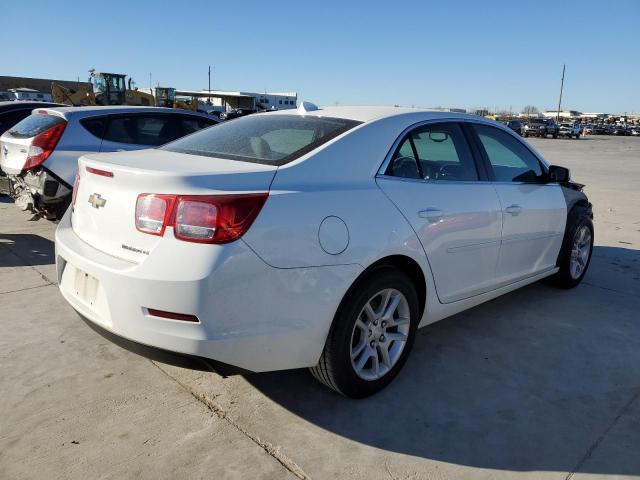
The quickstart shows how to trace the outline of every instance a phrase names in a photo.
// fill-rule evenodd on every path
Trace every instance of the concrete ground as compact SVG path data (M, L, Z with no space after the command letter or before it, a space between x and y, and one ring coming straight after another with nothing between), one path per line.
M0 478L315 478L393 479L584 478L626 478L640 475L640 138L589 137L581 140L530 140L552 163L570 167L575 180L587 184L586 190L595 206L596 245L590 271L580 287L565 292L537 283L421 330L405 369L388 389L369 399L357 401L342 398L314 382L305 370L224 377L191 363L181 367L137 356L105 340L80 320L57 292L52 244L54 225L45 221L32 222L3 196L0 201Z

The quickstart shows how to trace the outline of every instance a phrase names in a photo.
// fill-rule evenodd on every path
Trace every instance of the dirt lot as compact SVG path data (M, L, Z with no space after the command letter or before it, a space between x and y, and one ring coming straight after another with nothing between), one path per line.
M44 221L32 222L3 196L0 202L0 478L239 478L471 479L504 478L615 478L640 475L640 138L592 137L579 140L534 139L530 141L553 163L570 167L575 180L587 184L586 190L595 207L596 248L589 273L581 286L571 291L559 291L538 283L421 330L407 365L392 386L371 399L356 401L345 399L316 384L304 370L225 378L213 372L172 366L135 355L105 340L80 320L57 292L52 242L55 225Z

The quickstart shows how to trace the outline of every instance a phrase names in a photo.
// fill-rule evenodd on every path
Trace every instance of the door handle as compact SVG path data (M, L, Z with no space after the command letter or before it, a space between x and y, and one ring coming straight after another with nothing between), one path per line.
M507 207L506 206L505 212L510 214L514 216L517 216L522 211L522 207L518 205L514 204Z
M418 217L426 219L430 222L434 223L440 221L444 215L444 214L441 210L433 208L428 208L418 212Z

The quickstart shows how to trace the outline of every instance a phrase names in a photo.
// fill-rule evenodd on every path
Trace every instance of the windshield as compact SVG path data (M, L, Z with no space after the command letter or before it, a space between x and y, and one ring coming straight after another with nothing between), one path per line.
M93 89L96 94L105 92L106 90L106 82L104 77L100 76L93 76L92 79Z
M176 152L279 166L298 158L361 123L339 118L306 117L298 115L283 115L261 114L241 117L198 132L165 145L162 149Z

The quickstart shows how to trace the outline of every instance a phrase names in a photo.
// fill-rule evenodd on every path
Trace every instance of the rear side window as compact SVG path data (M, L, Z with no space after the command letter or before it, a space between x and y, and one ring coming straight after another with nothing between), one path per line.
M361 123L351 120L322 117L306 117L294 115L262 114L242 117L218 125L214 128L204 130L161 147L167 150L183 153L273 165L283 165L301 156Z
M522 182L535 183L541 181L543 172L540 162L520 141L508 133L493 127L486 125L474 124L473 126L483 146L494 174L495 181L504 182Z
M120 115L110 117L104 135L104 139L110 141L120 143L151 146L159 146L171 141L181 136L177 128L176 121L173 115Z
M107 121L107 117L93 117L91 118L87 118L80 121L81 125L94 136L101 139L103 138L104 132L106 125Z
M41 114L33 114L16 124L13 128L9 130L9 134L17 138L31 138L58 124L67 122L66 120L56 115Z

